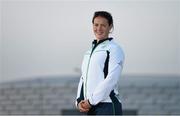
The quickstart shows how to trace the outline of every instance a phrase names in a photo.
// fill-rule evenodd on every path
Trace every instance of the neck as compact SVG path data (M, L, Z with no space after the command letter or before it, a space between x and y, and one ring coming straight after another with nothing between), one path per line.
M98 42L102 40L108 39L110 37L106 37L102 39L96 39L97 41Z

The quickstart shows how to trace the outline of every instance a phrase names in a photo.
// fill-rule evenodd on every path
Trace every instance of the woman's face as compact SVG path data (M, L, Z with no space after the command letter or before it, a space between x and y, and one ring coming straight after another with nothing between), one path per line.
M109 32L111 29L112 27L113 26L108 24L108 20L106 18L98 16L98 18L97 16L94 20L93 26L93 30L97 40L102 40L108 38Z

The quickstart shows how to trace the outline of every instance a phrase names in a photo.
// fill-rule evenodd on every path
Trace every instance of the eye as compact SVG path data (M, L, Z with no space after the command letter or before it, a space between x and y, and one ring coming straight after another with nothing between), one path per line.
M97 25L99 24L94 24L95 27L99 26Z
M106 25L102 24L102 27L106 27Z

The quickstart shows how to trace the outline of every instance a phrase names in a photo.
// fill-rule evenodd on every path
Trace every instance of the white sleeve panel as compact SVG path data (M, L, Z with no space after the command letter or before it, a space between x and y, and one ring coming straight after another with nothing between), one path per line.
M97 104L108 97L109 96L111 91L115 88L116 84L118 84L119 79L121 74L122 66L124 59L124 55L121 51L117 51L120 49L115 49L114 51L110 51L110 56L109 63L108 74L105 80L100 83L99 84L96 88L89 100L92 105L96 105Z

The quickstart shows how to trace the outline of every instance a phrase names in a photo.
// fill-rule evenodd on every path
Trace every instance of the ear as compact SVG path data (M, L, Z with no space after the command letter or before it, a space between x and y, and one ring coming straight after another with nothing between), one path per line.
M109 27L110 31L111 30L113 26L112 23Z
M113 29L113 25L111 24L109 27L109 33L112 33Z

